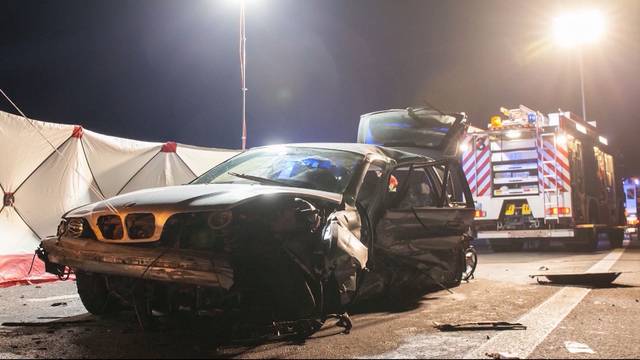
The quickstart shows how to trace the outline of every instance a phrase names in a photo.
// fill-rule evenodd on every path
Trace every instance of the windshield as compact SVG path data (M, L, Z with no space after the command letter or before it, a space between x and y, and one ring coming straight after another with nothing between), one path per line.
M430 148L437 148L441 147L443 140L457 119L453 116L426 109L409 109L403 110L393 110L363 115L361 119L358 137L358 142L370 144L393 146L414 146Z
M348 185L354 172L363 159L362 155L345 151L299 147L268 147L245 152L213 168L195 180L192 184L256 184L289 186L313 189L342 194Z

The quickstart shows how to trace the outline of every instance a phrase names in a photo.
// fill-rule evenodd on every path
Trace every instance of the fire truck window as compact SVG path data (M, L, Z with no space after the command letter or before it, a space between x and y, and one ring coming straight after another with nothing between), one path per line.
M427 169L423 168L415 168L412 170L408 167L397 168L392 174L392 177L397 179L397 187L394 192L391 188L388 194L395 198L391 206L397 209L406 209L437 206L437 200L432 181L428 174Z

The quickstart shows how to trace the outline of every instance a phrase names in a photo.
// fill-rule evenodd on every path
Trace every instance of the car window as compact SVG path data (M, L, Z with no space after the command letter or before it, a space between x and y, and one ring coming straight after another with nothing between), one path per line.
M465 179L457 167L450 167L447 177L446 191L447 203L446 205L452 207L466 207L466 198L464 192L464 186L463 181L467 181ZM435 172L441 184L444 180L445 170L445 165L434 166Z
M401 209L406 209L438 206L437 194L431 177L427 168L412 168L408 166L397 168L392 172L389 183L389 194L392 199L392 208Z

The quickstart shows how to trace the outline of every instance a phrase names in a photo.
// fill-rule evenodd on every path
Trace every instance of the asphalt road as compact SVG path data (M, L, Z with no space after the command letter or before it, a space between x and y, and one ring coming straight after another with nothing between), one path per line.
M39 323L28 326L0 326L0 358L60 357L65 358L106 358L231 357L254 358L301 358L316 357L442 358L487 357L487 353L536 358L637 358L640 354L640 256L640 245L635 238L622 250L610 251L604 243L596 253L572 253L561 250L547 252L481 253L479 259L480 264L475 279L454 289L452 294L444 291L429 294L415 304L395 304L351 315L355 326L349 335L340 334L341 329L328 322L322 330L304 343L277 342L257 345L219 345L214 332L201 324L202 319L187 317L164 324L161 330L141 331L132 312L125 312L115 318L101 319L87 314L76 294L75 285L72 281L0 289L0 323L17 322ZM529 274L543 272L570 272L587 271L624 271L611 287L599 288L541 285L529 278ZM434 322L455 323L474 321L522 321L528 330L441 332L432 327ZM591 352L573 353L575 349Z

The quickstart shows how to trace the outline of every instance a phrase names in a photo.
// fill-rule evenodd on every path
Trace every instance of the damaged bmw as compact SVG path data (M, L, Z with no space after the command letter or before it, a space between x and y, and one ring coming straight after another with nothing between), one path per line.
M270 327L272 333L307 336L318 330L328 318L335 318L348 330L351 324L346 311L360 304L378 299L390 300L422 295L431 290L457 286L465 269L464 244L474 213L474 203L459 163L452 157L431 158L411 152L370 144L321 143L268 146L246 151L215 167L187 185L137 191L75 209L64 215L56 237L43 241L38 252L49 272L62 276L75 273L79 296L89 313L103 315L132 307L140 319L152 319L155 313L175 313L186 309L198 313L225 314L224 321ZM440 141L455 143L445 132Z

